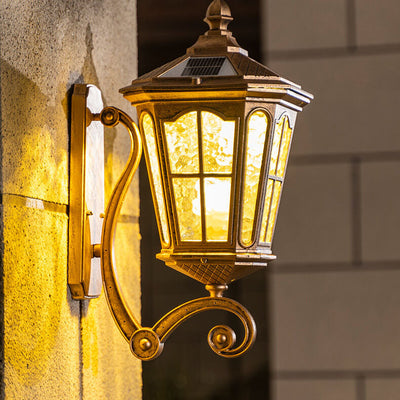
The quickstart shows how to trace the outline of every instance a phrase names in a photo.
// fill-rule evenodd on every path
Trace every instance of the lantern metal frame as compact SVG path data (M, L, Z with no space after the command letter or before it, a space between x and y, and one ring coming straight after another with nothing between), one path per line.
M233 93L228 89L232 83L232 77L226 78L204 77L201 85L201 89L197 88L197 82L193 84L192 79L183 79L175 85L171 100L164 100L168 94L164 91L171 86L162 78L146 78L144 83L139 77L130 87L121 89L125 97L136 107L140 122L144 113L149 114L153 121L157 121L154 127L158 145L158 157L162 171L165 204L170 230L170 244L163 243L161 252L156 256L171 267L205 284L228 284L235 280L264 268L268 262L276 258L271 252L271 243L260 243L257 232L250 245L243 245L240 240L243 198L243 176L245 157L244 152L248 121L253 113L260 110L265 114L269 121L263 161L260 177L264 176L269 164L271 145L276 121L273 117L277 112L280 116L284 114L288 116L290 126L294 126L297 112L310 101L309 95L297 86L282 78L276 78L273 85L264 82L264 87L251 88L249 83L241 77L234 80L240 81L240 88L237 82ZM232 197L230 221L232 242L217 242L207 241L195 242L181 241L177 232L179 224L174 203L166 137L163 127L164 122L176 121L179 117L193 111L208 111L223 117L224 121L236 120L236 131L237 135L233 159L232 182ZM259 228L262 222L262 202L265 196L266 184L262 180L259 189L254 227ZM215 276L215 268L223 268L224 272L219 276ZM157 214L158 227L161 235L161 222ZM193 265L198 265L199 273L194 270ZM293 105L285 99L292 97ZM146 150L146 160L149 168L149 160ZM153 199L155 204L154 188L152 187ZM194 175L187 173L187 177Z
M247 351L255 341L256 329L254 321L248 310L236 301L222 296L232 281L266 267L268 262L276 258L271 252L271 243L260 242L265 198L269 181L269 168L277 124L285 115L291 131L290 142L282 176L272 176L273 181L281 181L273 223L274 230L296 116L314 97L298 85L281 77L248 57L227 28L232 19L229 8L224 0L213 0L207 11L206 21L211 28L183 56L133 81L131 85L120 90L126 99L137 108L140 129L126 113L114 107L106 107L99 113L92 113L87 107L88 85L75 85L71 105L71 217L69 228L69 284L74 299L90 298L87 289L90 285L90 257L101 258L103 287L112 316L124 338L129 342L132 353L141 360L150 360L159 356L169 335L187 319L203 311L218 309L234 313L244 325L243 341L237 346L235 334L231 328L221 325L212 328L208 335L208 342L214 353L227 358L236 357ZM151 328L142 327L127 306L117 281L113 260L113 244L118 218L124 198L139 163L142 152L142 138L146 141L143 119L146 114L151 117L163 195L169 240L163 240L163 229L152 169L149 150L146 144L144 149L162 249L157 256L169 266L203 283L211 296L195 299L179 306L165 315ZM165 123L175 121L189 112L197 112L199 172L181 174L185 177L196 176L201 183L209 176L231 178L227 241L209 241L206 234L204 188L200 208L202 241L185 241L180 237L178 216L169 161ZM90 224L86 216L91 213L85 206L83 188L86 127L93 121L99 121L106 127L113 127L120 123L126 127L131 143L129 158L123 171L113 190L104 216L101 243L90 243ZM258 111L263 111L268 123L264 141L254 213L251 243L245 245L241 237L242 227L247 143L251 116ZM231 173L204 173L202 166L203 161L201 112L210 112L225 121L235 121L235 129ZM226 76L204 73L184 74L185 65L194 64L199 60L212 60L223 59L229 71ZM283 126L277 156L282 148ZM274 187L269 201L273 202Z

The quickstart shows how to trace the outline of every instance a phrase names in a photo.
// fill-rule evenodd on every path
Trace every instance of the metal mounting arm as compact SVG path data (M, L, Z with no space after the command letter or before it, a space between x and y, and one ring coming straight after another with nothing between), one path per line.
M133 333L141 327L130 311L123 298L118 285L113 264L113 252L115 232L117 221L123 201L133 177L139 165L142 152L142 143L140 134L136 125L130 117L122 111L114 107L105 107L98 116L94 116L94 119L98 119L107 127L113 127L120 122L126 127L129 133L131 141L131 147L128 161L112 193L105 213L102 232L101 249L101 259L103 286L108 304L114 320L122 334L127 339L131 337Z
M228 288L224 285L207 285L206 289L210 292L210 297L205 297L192 300L175 308L164 316L151 328L143 328L136 319L125 302L116 278L113 262L113 245L117 221L123 201L133 177L138 167L142 152L142 144L139 129L130 117L122 111L114 107L106 107L98 114L92 114L88 112L87 118L89 123L93 120L101 121L104 126L111 127L121 123L127 128L131 142L130 154L126 165L113 191L104 216L101 244L92 245L92 257L101 257L102 279L108 305L115 322L125 339L129 342L132 353L141 360L150 360L159 356L162 352L164 343L170 334L187 319L203 311L219 309L231 312L239 318L244 327L244 337L242 343L235 347L235 333L231 328L221 325L212 328L208 335L208 342L212 350L218 355L229 358L240 356L249 349L255 340L256 330L254 321L248 310L234 300L222 297L223 292ZM77 295L73 293L74 298L79 299L86 297ZM70 222L70 238L73 226ZM72 292L72 286L70 280L69 282ZM78 106L83 106L81 101Z

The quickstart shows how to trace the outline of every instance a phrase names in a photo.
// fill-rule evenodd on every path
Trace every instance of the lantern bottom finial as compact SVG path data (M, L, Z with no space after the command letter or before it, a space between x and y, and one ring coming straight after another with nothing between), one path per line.
M205 287L208 292L210 293L210 297L223 297L223 293L228 289L228 286L226 285L206 285Z

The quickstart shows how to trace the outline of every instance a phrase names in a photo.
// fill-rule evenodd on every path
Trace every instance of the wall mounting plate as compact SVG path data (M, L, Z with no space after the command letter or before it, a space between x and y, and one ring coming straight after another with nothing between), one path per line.
M100 113L103 108L102 96L100 90L93 85L77 84L74 87L71 102L70 171L69 192L70 196L69 209L69 242L68 265L68 282L73 299L87 299L100 297L102 286L100 258L93 258L93 245L101 242L102 216L104 209L104 128L101 122L92 120L92 114Z

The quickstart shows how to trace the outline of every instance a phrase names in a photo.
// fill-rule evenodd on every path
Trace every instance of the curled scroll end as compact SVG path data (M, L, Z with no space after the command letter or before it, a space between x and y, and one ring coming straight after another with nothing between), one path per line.
M113 127L117 125L120 121L120 110L114 107L106 107L101 111L100 115L100 119L103 125L107 126L108 127Z
M208 338L208 343L210 347L215 353L219 355L222 350L230 350L234 345L236 341L236 335L234 331L230 327L223 325L219 325L214 327L209 331Z
M236 339L236 334L230 327L223 325L216 326L211 329L208 335L208 343L213 352L220 356L227 358L233 358L241 356L251 348L255 341L256 335L256 329L255 324L251 316L249 314L245 321L241 318L245 331L245 336L242 342L239 346L235 347Z
M152 330L148 328L143 328L136 331L132 336L130 340L130 348L133 354L139 359L144 361L148 361L156 358L163 352L164 343L161 343L158 335Z

